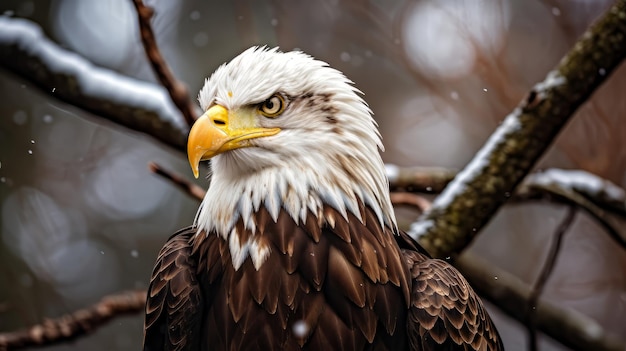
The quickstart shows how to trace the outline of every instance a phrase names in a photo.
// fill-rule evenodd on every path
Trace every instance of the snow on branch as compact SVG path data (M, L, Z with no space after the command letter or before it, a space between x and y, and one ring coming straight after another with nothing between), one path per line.
M615 223L615 216L626 219L626 191L609 181L584 171L576 170L548 169L544 172L536 173L529 176L518 188L512 201L523 201L535 199L543 199L547 197L551 201L564 203L575 206L583 210L600 224L615 242L626 250L626 232L617 230L619 223Z
M0 66L24 79L28 80L49 95L132 129L148 134L170 146L180 150L184 149L188 127L179 112L171 102L168 93L163 87L121 75L113 71L98 67L77 54L61 48L56 44L44 36L40 27L31 21L4 16L0 16Z
M478 293L514 319L528 327L531 337L530 343L536 344L536 331L542 332L574 350L625 350L626 343L614 335L610 335L596 321L574 310L550 304L540 299L540 295L556 261L563 237L573 221L578 208L586 208L565 198L557 201L569 204L569 211L562 223L558 226L550 251L537 282L531 288L515 276L494 266L467 252L459 256L453 256L453 265L459 269ZM526 181L524 187L520 187L512 200L523 202L539 199L552 199L553 193L545 189L527 190L537 184ZM393 171L403 173L407 176L403 181L403 188L412 187L412 177L418 180L418 184L428 184L427 179L431 178L426 169L417 170L390 167ZM408 205L420 210L425 207L420 200L411 199L398 201L394 199L393 195L407 195L411 193L392 193L392 201L396 205ZM435 180L442 174L441 170L434 170ZM391 188L394 182L399 180L391 175ZM567 173L568 171L556 170L550 173ZM559 185L554 185L555 189L561 189ZM599 194L605 191L597 188ZM572 183L568 179L562 183Z
M412 225L409 234L416 239L436 257L445 257L463 250L510 196L518 185L548 148L558 133L575 112L623 60L626 55L626 0L618 0L582 37L544 81L536 85L514 111L505 118L503 122L469 164L457 176L434 202L432 207Z
M549 169L543 172L535 173L529 176L526 181L530 186L538 188L541 187L555 189L555 188L572 191L584 196L588 199L592 199L597 204L609 211L621 216L626 220L626 191L613 183L585 171L578 170Z
M596 175L580 170L567 170L554 168L529 175L517 188L510 198L509 202L517 204L538 200L573 206L584 211L600 224L615 242L626 249L626 232L616 230L619 226L615 217L626 220L626 191L622 188L611 182ZM425 167L405 168L387 163L386 168L390 183L391 192L413 192L435 194L439 193L456 177L456 172L452 170Z

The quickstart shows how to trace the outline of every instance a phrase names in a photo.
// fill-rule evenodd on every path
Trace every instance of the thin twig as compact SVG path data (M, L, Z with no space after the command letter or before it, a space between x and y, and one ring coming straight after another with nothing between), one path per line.
M561 308L539 300L539 296L553 268L562 241L562 237L573 221L576 207L570 204L570 210L557 229L555 240L551 246L547 261L533 289L529 289L519 278L492 265L486 263L471 253L465 253L459 256L453 256L453 264L460 270L477 292L511 317L527 325L533 330L538 330L554 338L566 346L575 350L622 351L626 348L626 343L604 332L603 328L591 318L572 310ZM532 309L533 318L533 325L529 325L529 309ZM418 204L407 202L406 204L419 208ZM536 342L531 340L531 345Z
M391 192L390 197L392 204L396 206L409 206L417 208L421 212L425 211L431 206L431 202L421 196L412 193L406 192Z
M626 249L626 233L621 231L617 230L613 224L614 220L609 214L611 213L620 217L625 218L621 213L612 210L596 197L584 196L575 191L555 185L546 185L527 183L519 187L518 190L511 200L512 203L526 203L530 200L546 200L551 202L577 206L584 211L600 224L614 242L624 249Z
M390 191L398 191L403 190L411 192L417 192L431 194L436 194L442 192L449 182L453 180L457 173L457 170L435 167L400 167L394 164L386 164L385 167L387 175L389 179Z
M569 205L566 216L556 229L555 236L549 249L548 255L537 280L533 286L529 295L527 305L527 326L529 334L529 347L531 351L538 351L536 327L537 321L536 306L544 287L554 268L561 246L565 234L572 224L575 218L577 211L576 206Z
M626 350L626 342L617 336L606 332L602 326L593 319L573 309L557 306L545 301L540 300L535 304L536 308L534 312L537 317L537 329L543 333L553 338L572 350L621 351ZM486 262L472 253L465 252L454 260L454 264L467 279L472 287L484 298L492 302L508 315L521 323L526 323L526 308L529 300L530 290L527 285L515 276Z
M194 106L189 97L188 90L184 84L176 79L159 51L150 21L154 13L153 9L144 5L142 0L133 0L137 12L140 32L144 49L151 65L160 82L168 91L172 100L183 115L186 122L190 127L195 121L195 117Z
M165 169L161 166L154 162L149 162L148 165L149 169L154 173L164 178L180 189L192 198L202 201L206 193L204 189L197 185L189 181L180 175Z
M16 350L36 346L48 346L63 343L91 333L114 318L125 315L135 314L143 311L147 294L145 290L128 291L106 296L97 303L88 308L79 310L55 319L46 319L43 323L20 330L4 333L0 333L0 351Z

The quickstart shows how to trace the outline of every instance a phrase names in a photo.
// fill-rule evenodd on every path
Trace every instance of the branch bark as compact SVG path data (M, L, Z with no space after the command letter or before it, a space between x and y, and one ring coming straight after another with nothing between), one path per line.
M402 190L410 192L416 192L437 194L442 192L449 183L454 179L458 172L457 170L435 167L402 167L392 164L385 164L386 171L390 184L390 191L398 191Z
M484 262L470 253L465 253L460 256L454 256L454 266L459 269L473 287L482 297L487 299L508 315L522 324L527 324L529 329L531 347L536 343L535 329L552 337L564 345L575 350L597 350L610 351L626 349L626 343L615 336L606 333L602 327L592 319L573 310L562 308L538 299L545 283L553 269L563 236L572 223L578 204L569 202L570 209L568 214L564 220L559 226L546 263L534 287L530 288L517 277ZM419 210L422 206L414 201L404 201L403 204L411 205ZM417 178L422 179L428 178L428 174L422 174ZM525 197L518 201L527 201L533 198ZM592 176L588 174L584 177Z
M173 102L182 113L188 126L191 127L195 121L196 117L195 108L189 97L188 89L183 83L176 79L168 65L162 56L158 47L150 21L154 12L151 8L144 5L142 0L133 0L136 9L141 37L143 46L150 63L161 84L166 88Z
M569 206L566 216L556 230L554 240L553 238L547 258L537 279L531 289L526 306L526 311L527 319L526 323L529 334L529 351L537 351L538 349L536 326L537 321L536 306L543 291L545 284L552 273L565 235L572 224L575 218L577 212L575 206Z
M588 30L545 80L534 87L520 104L504 121L474 158L434 202L432 207L413 224L409 233L415 238L435 257L445 257L463 250L480 230L485 226L547 149L558 133L574 113L622 61L626 55L626 0L619 0L603 17Z
M452 202L458 202L462 211L454 214L440 213L442 223L436 222L431 218L441 209L432 210L424 218L434 222L423 235L433 243L437 236L456 226L465 242L459 245L459 250L472 238L471 225L461 228L453 219L473 220L481 226L492 216L543 152L568 118L617 65L624 55L624 24L625 2L620 0L604 19L600 21L565 59L554 73L542 84L536 86L519 108L508 117L505 125L516 127L505 129L484 148L472 171L486 173L483 178L476 180L468 170L454 181L475 180L459 188L473 196L462 200L450 188L446 191ZM97 67L76 55L59 48L43 36L36 26L27 21L1 17L0 22L0 65L32 82L48 94L126 126L149 134L179 150L184 150L186 128L169 102L164 91L150 84L136 81ZM562 336L563 331L553 327L563 325L560 319L550 316L550 307L546 318L539 312L539 328L562 338L582 338L583 342L566 340L565 345L589 345L588 349L609 350L625 348L620 342L602 340L602 330L597 324L576 322L569 323L582 329L566 328L568 335ZM56 321L43 323L38 332L31 328L21 332L34 340L67 340L90 331L98 324L74 324L78 334L69 336ZM488 297L503 287L504 274L496 273L500 278L494 288L485 283L486 291L482 284L471 278L478 290ZM107 91L116 92L108 96L97 95L97 89L90 89L94 79L107 86ZM518 308L525 309L523 288L511 308L514 314ZM124 97L141 86L140 105ZM554 314L573 319L587 318L554 310ZM109 319L125 310L113 308ZM41 332L46 323L51 323L50 333ZM436 192L434 186L424 186L425 192ZM590 327L601 333L588 336ZM477 213L468 212L467 206L479 209ZM160 105L149 105L155 101L165 101ZM6 341L6 333L0 336L0 342ZM131 314L143 309L143 301L139 301L140 308ZM530 130L531 139L522 130ZM478 277L491 277L483 272ZM137 292L142 299L146 292ZM530 152L532 157L526 158L525 152ZM477 203L470 206L470 202L478 199ZM70 316L83 315L79 311ZM512 297L504 296L505 302ZM460 237L456 232L454 241ZM490 196L497 196L495 202ZM62 335L55 339L53 335Z
M559 307L544 301L538 301L535 307L536 322L537 329L568 347L574 350L615 351L622 351L626 349L626 343L620 340L614 335L607 334L599 323L589 317L570 309ZM484 298L492 302L507 314L521 323L526 323L527 307L530 300L531 290L518 278L511 274L486 263L474 255L465 253L455 260L454 264L468 280L474 289Z
M626 220L626 191L620 187L609 181L587 172L579 170L547 169L547 170L529 175L516 189L509 201L513 203L527 203L533 200L540 200L576 207L584 211L600 224L603 228L617 244L626 250L626 232L617 230L619 226L614 217ZM437 168L403 168L388 163L387 168L391 191L404 191L428 193L439 193L456 175L454 171Z
M394 207L399 206L409 206L417 209L421 212L425 211L431 206L431 202L424 198L416 194L408 192L390 192L390 199Z
M124 315L130 315L138 313L144 310L146 295L146 290L129 291L107 296L87 309L82 309L55 319L47 319L43 323L21 330L0 334L0 351L16 350L36 346L47 346L66 342L91 333L114 318Z
M47 95L83 109L94 114L98 117L107 119L133 130L145 133L178 150L184 151L188 128L171 102L165 88L149 83L137 80L94 65L79 55L61 48L44 36L39 25L27 20L0 16L0 66L33 84Z
M186 194L192 198L197 200L201 202L204 198L206 192L204 189L188 180L181 175L167 170L158 164L154 162L149 162L148 166L151 172L162 177L173 185L181 190Z
M511 201L518 202L524 202L535 199L546 199L553 202L566 204L571 206L575 206L583 210L601 225L603 228L616 243L624 249L626 249L626 232L618 230L619 224L615 223L615 219L610 214L626 219L626 215L623 211L626 207L626 201L622 200L620 205L616 198L609 199L604 197L602 192L590 192L586 186L582 187L569 187L557 182L552 182L536 181L539 179L533 175L521 184ZM591 176L597 179L599 177Z

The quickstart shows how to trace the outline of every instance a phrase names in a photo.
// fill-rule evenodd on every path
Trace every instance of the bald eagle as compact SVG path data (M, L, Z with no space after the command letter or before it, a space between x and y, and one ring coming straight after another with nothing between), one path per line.
M458 271L444 261L433 259L417 243L398 229L388 190L388 182L379 152L384 147L370 110L344 74L301 52L281 52L276 49L252 47L219 68L206 81L198 96L203 112L189 133L188 158L196 178L200 161L211 159L210 185L192 226L175 233L161 249L152 274L145 311L144 350L393 350L503 350L500 338L481 301Z

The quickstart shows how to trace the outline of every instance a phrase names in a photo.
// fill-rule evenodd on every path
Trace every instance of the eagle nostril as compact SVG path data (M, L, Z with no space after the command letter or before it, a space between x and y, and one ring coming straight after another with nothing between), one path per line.
M214 120L213 118L213 123L216 125L220 125L222 126L226 124L227 123L223 120L215 118Z

